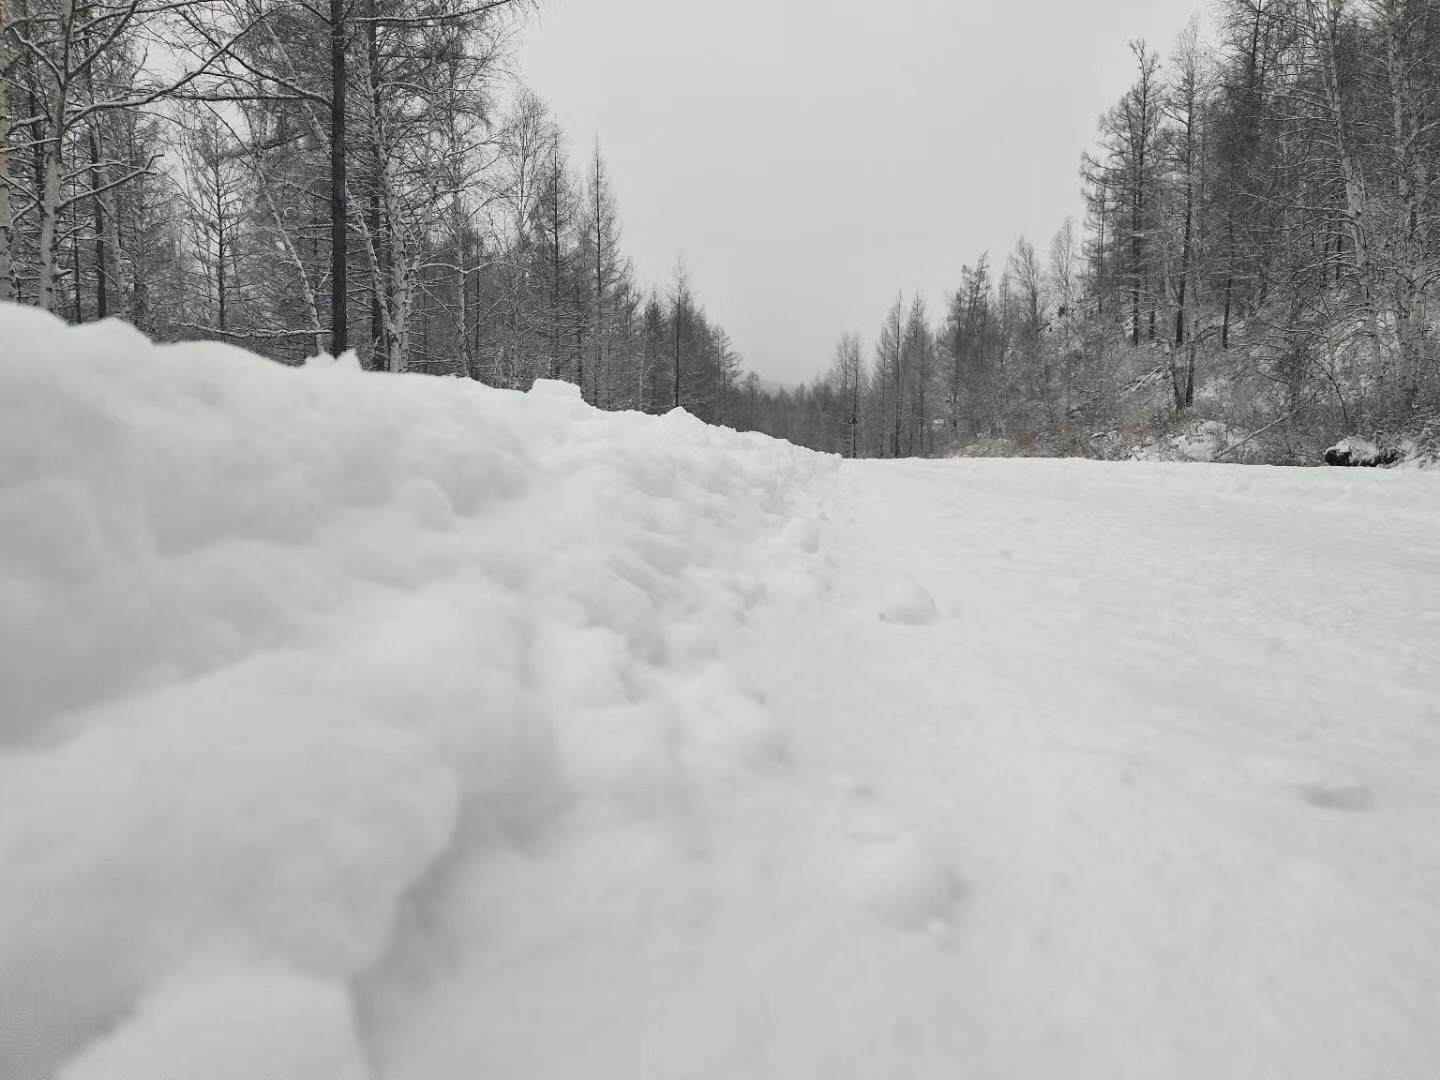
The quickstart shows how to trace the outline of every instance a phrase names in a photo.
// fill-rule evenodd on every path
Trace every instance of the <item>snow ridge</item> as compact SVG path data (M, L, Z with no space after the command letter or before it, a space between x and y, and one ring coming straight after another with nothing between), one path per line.
M371 1077L376 1050L356 1017L399 1007L390 991L438 941L433 923L477 851L501 863L604 827L622 835L649 821L643 842L704 846L706 789L784 762L784 741L773 721L717 659L718 643L767 589L819 588L814 551L784 532L834 462L765 437L712 429L679 412L660 418L594 412L567 385L542 383L523 396L461 381L363 375L342 364L286 369L222 344L155 345L117 322L72 329L30 310L5 308L0 369L0 623L0 866L0 949L0 1076L119 1077Z

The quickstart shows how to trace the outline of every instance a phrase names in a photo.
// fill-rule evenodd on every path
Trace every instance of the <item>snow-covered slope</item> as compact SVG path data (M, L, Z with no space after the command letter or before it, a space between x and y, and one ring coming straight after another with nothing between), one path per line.
M687 419L601 415L553 383L522 396L449 380L361 375L341 364L288 371L219 345L154 347L117 325L68 330L32 312L4 308L0 329L0 1078L286 1080L795 1078L1431 1077L1440 1053L1440 483L1434 475L1024 461L846 464Z

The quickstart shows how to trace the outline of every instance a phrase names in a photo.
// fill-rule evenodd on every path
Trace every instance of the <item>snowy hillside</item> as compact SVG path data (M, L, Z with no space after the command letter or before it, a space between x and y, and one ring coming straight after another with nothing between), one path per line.
M290 370L218 345L154 346L117 324L70 329L31 311L3 308L0 326L0 1080L309 1080L955 1078L1010 1080L1432 1078L1440 1056L1440 480L1431 474L1042 461L843 462L686 418L599 414L559 383L517 395L458 380L364 375L342 364Z

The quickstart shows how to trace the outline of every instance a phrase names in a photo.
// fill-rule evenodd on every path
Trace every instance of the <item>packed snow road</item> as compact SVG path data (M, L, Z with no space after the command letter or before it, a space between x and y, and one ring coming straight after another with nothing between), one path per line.
M850 978L877 979L875 1002L843 1025L840 1075L1032 1077L1427 1077L1440 1068L1440 796L1440 561L1435 550L1437 491L1425 478L1198 466L1120 467L1077 462L944 462L848 465L827 493L824 538L834 592L811 608L779 607L739 668L770 689L772 706L804 730L796 757L847 789L815 800L839 867L872 865L888 923L928 935L934 948L886 970L900 948L856 965ZM875 618L890 607L919 625ZM806 642L785 657L779 641Z
M339 366L288 371L215 345L156 348L115 325L74 330L12 308L0 323L0 656L0 1079L374 1080L772 1078L1430 1080L1440 1061L1440 481L1418 473L1020 461L843 463L687 419L599 415L551 383L523 396L440 380L360 376Z

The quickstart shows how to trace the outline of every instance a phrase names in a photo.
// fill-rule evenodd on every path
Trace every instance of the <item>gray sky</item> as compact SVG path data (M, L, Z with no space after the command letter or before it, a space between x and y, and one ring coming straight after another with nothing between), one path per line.
M987 250L1001 264L1022 232L1043 252L1067 215L1080 215L1078 155L1094 141L1097 117L1127 88L1135 71L1127 41L1143 36L1167 58L1177 35L1205 0L1008 0L549 0L525 31L518 61L521 76L553 108L579 164L598 134L610 167L628 249L643 285L665 285L681 252L709 314L728 330L749 369L782 382L809 379L828 367L839 334L858 329L868 349L896 292L923 293L936 316L965 265Z

